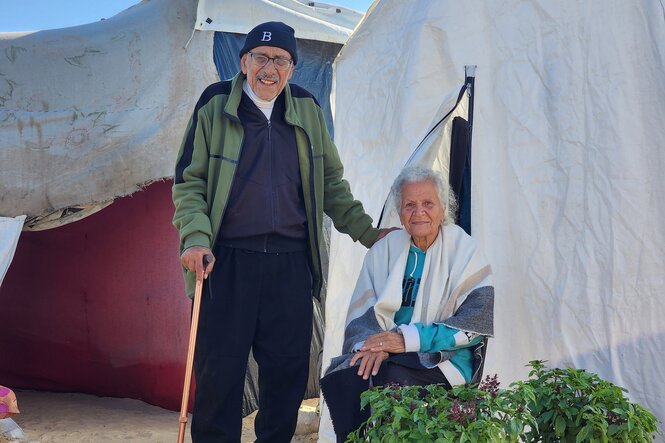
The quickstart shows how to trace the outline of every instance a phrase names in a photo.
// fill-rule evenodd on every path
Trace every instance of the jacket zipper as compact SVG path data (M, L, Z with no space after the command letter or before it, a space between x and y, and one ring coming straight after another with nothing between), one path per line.
M313 246L315 250L318 263L319 277L318 275L319 281L317 286L315 289L315 296L317 300L320 300L323 281L323 272L320 254L320 249L318 235L317 212L316 200L314 182L314 166L313 147L306 131L302 127L300 128L303 132L307 140L310 165L310 198L312 206L312 215L314 238L315 243Z
M271 122L268 118L267 122L268 134L268 140L269 178L268 176L269 184L268 189L271 194L269 198L270 202L271 218L271 225L273 233L275 229L275 204L274 200L273 179L273 146L271 136ZM266 253L267 251L267 241L268 237L267 234L264 238L264 243L263 252Z

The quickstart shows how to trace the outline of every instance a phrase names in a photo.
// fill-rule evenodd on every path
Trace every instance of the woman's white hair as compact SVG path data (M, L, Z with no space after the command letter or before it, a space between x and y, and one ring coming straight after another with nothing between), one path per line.
M398 213L400 212L402 201L402 188L405 183L410 183L426 181L432 181L436 188L439 201L444 210L444 219L443 224L445 225L456 222L457 205L457 201L453 191L449 189L447 182L442 178L441 174L431 169L418 166L408 166L403 169L395 180L391 188L391 193L393 196L395 206Z

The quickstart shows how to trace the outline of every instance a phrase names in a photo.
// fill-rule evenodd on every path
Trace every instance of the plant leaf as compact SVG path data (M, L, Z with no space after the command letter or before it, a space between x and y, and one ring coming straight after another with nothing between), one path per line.
M556 420L555 421L555 434L560 437L563 436L566 429L566 420L561 416L557 416Z
M582 428L578 434L575 441L578 443L584 442L588 435L590 431L590 426L587 425Z

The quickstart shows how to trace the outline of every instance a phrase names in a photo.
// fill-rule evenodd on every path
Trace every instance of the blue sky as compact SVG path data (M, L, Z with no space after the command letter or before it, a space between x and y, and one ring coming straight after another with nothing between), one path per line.
M140 0L0 0L0 32L30 31L60 28L79 25L97 21L103 18L108 18L133 5L140 2ZM328 0L324 3L336 4L363 12L371 5L372 0Z

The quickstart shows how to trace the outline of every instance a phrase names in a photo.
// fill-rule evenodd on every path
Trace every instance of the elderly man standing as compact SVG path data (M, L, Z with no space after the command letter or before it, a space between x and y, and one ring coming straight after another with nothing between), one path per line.
M193 442L239 442L241 437L241 407L248 354L251 348L259 367L259 411L254 424L258 442L289 442L295 430L298 410L306 389L312 328L312 295L319 297L321 278L320 246L323 212L330 216L336 228L368 247L387 232L372 228L372 220L351 194L349 185L343 178L343 167L325 125L324 116L315 98L301 87L289 83L298 59L294 29L280 22L266 22L249 31L240 54L241 71L233 79L211 85L200 95L177 158L173 192L175 208L174 223L180 234L181 261L184 268L188 295L192 297L195 279L208 276L202 301L194 369L197 386L192 425ZM203 256L215 255L204 269Z

